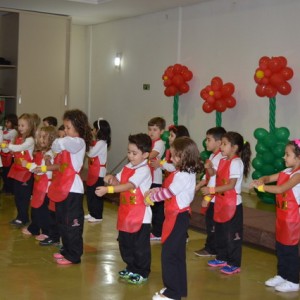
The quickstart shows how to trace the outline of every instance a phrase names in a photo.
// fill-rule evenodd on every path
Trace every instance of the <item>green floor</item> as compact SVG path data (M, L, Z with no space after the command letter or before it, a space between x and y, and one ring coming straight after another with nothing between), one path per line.
M117 206L105 202L105 210L103 223L97 224L85 223L84 234L85 251L80 265L58 266L52 258L52 254L58 250L53 246L41 247L33 237L25 237L20 231L7 223L15 217L15 211L13 197L0 195L0 300L12 299L19 300L58 300L62 299L109 300L129 300L152 299L152 295L162 287L160 259L161 246L159 242L152 243L152 270L148 282L140 286L131 285L119 280L117 274L124 266L119 254L118 245L116 239L118 233L115 229ZM273 253L246 246L243 249L243 257L242 270L240 274L229 276L223 275L217 270L209 268L206 264L207 258L196 257L193 251L203 247L205 240L205 235L194 231L189 231L190 238L187 247L188 291L187 299L224 300L246 299L253 300L300 299L299 293L280 294L272 289L264 286L264 281L276 274L276 259Z

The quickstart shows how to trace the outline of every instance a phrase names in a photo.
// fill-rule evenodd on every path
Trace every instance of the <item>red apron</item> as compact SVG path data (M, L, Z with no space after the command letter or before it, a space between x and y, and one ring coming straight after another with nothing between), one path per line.
M139 231L142 225L143 220L145 213L146 207L144 203L144 196L139 188L135 189L132 189L128 191L122 192L120 194L120 203L118 212L117 230L132 233ZM133 176L136 170L137 169L132 169L125 166L122 171L121 178L121 184L127 183L129 178Z
M31 202L31 207L35 208L39 208L44 202L48 186L49 181L48 177L46 173L38 175L39 174L34 174L34 182L32 195ZM35 153L34 161L37 165L41 165L44 155L45 154L41 151Z
M287 245L298 245L300 238L300 218L299 205L296 200L292 188L284 193L276 195L276 240L282 244ZM280 172L278 178L277 185L280 185L288 181L292 175L300 169L295 169L291 174L287 174L284 172Z
M11 167L7 176L21 182L26 182L30 179L32 174L31 173L27 168L22 166L22 161L25 160L28 162L32 162L32 157L31 159L28 149L24 151L18 152L14 152L14 158L15 156L14 162ZM16 140L15 145L19 145L23 143L23 139L19 136Z
M97 181L99 177L100 169L102 167L106 167L106 164L101 164L98 156L94 157L89 157L88 160L88 171L86 183L89 186L93 186Z
M226 222L232 219L234 215L236 210L236 206L237 196L235 189L231 189L222 193L215 193L214 216L214 221L222 223ZM224 159L226 158L221 159L218 168L216 176L216 186L220 186L228 184L229 180L230 172L230 166L233 159L238 157L235 156L231 159Z
M189 211L191 207L186 207L182 209L179 208L177 202L176 196L172 196L170 199L166 199L164 203L164 207L165 219L163 224L161 241L164 243L171 233L174 227L177 217L178 214L182 212ZM175 174L179 171L174 171L167 177L164 183L165 188L169 187L173 181Z
M52 181L49 187L48 191L48 195L49 199L55 202L60 202L66 199L69 193L75 178L76 174L78 174L74 169L71 160L71 155L68 151L64 150L60 153L60 166L58 171L54 173L53 174Z
M3 166L4 167L10 167L12 163L12 160L13 156L11 152L5 152L1 151L0 153ZM6 143L8 144L12 141L6 139L2 141ZM9 132L6 130L2 132L4 133L2 134L6 134Z

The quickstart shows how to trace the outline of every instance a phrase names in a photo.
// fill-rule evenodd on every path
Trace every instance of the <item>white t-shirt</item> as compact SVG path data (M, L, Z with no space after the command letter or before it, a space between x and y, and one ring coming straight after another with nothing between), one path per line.
M300 205L300 183L296 185L292 188L292 191L298 204ZM292 173L292 169L290 168L288 168L282 171L283 172L289 175ZM300 170L297 171L291 175L291 177L295 175L295 174L299 174L300 172ZM300 212L300 207L299 210Z
M235 189L237 196L237 202L236 204L238 205L242 203L241 191L243 178L244 166L244 165L241 159L239 158L234 158L231 163L230 166L230 173L229 177L230 179L235 178L237 179L236 186L235 184Z
M144 195L146 191L148 191L149 190L152 183L152 178L150 168L149 168L147 160L144 160L140 165L134 166L130 163L127 164L126 167L131 169L135 169L136 170L133 176L131 176L128 180L128 182L132 183L136 188L140 188L142 194ZM150 207L151 206L146 206L145 214L143 220L143 224L150 224L152 219L152 211ZM123 169L116 175L117 180L120 182L121 180L121 176Z
M164 154L165 150L165 145L164 141L160 139L155 142L153 147L152 150L158 152L158 154L156 157L156 159L160 160ZM162 172L161 168L157 168L153 173L153 183L158 184L162 184Z
M96 146L90 147L89 153L88 151L87 156L91 158L94 157L98 157L100 161L101 165L102 165L106 164L107 160L107 145L106 141L102 140L100 140L94 145ZM106 174L106 167L102 166L101 166L99 174L99 177L104 177Z

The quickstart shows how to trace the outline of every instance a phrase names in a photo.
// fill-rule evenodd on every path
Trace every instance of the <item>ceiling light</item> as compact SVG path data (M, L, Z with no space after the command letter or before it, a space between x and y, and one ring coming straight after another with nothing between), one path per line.
M113 0L66 0L68 1L77 2L87 4L93 4L97 5L100 4L104 4L104 3L112 1Z

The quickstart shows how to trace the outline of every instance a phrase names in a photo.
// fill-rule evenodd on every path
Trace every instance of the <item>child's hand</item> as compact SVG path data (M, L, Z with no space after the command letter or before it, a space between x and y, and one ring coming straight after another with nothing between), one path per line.
M201 206L206 208L207 207L208 207L209 202L203 199L202 198L201 205ZM205 196L208 197L210 196Z
M110 174L108 176L107 174L104 178L104 182L108 184L108 185L112 185L113 184L114 176Z
M250 188L254 188L252 187L257 188L259 186L264 184L263 181L258 179L259 180L253 180L250 184Z
M4 142L2 142L1 145L1 149L4 149L8 147L8 143Z
M213 164L211 160L207 159L205 162L204 167L207 169L212 169L213 168Z
M150 166L154 168L155 169L159 168L160 166L160 160L155 159L151 159L153 160L150 160Z
M21 160L21 163L22 167L26 168L26 166L28 162L29 161L23 160Z
M100 197L101 197L106 194L108 190L107 187L103 186L99 186L101 187L97 187L95 191L95 194Z
M204 195L208 195L210 193L209 188L210 187L205 187L207 186L201 188L201 193Z
M31 172L36 173L34 174L41 173L42 173L41 168L42 167L36 167L32 169Z

